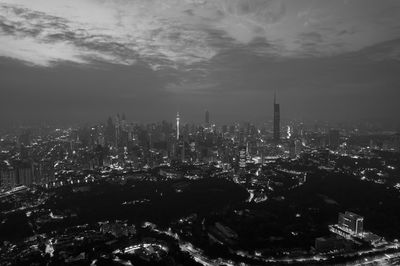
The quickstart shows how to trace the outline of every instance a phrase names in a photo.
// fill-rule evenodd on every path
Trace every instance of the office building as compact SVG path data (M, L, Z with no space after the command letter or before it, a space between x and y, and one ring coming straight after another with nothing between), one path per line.
M246 146L242 146L241 148L240 146L239 155L239 168L244 169L246 167L246 163L247 151Z
M276 94L274 94L274 113L273 130L273 137L274 141L279 142L280 138L280 106L276 101Z
M330 130L329 132L328 139L329 147L332 149L337 149L339 147L340 143L340 135L338 130Z
M340 226L347 231L354 234L362 234L363 232L363 222L364 218L361 216L357 214L350 212L346 211L345 213L339 213L338 222L339 226Z

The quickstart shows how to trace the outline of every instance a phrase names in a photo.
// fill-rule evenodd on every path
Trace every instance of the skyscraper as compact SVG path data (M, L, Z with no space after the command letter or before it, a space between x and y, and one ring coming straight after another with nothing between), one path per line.
M340 143L340 135L339 130L335 130L333 129L329 131L328 139L329 147L332 149L337 149L339 147Z
M246 146L241 146L239 152L239 167L240 169L244 169L246 166L246 154L247 154L246 150Z
M210 123L209 111L207 110L206 109L205 116L205 126L208 127Z
M115 142L115 126L111 117L109 117L107 121L106 132L106 139L109 144L111 144Z
M177 112L176 121L176 136L177 140L179 140L180 134L180 119L179 112Z
M274 94L274 113L273 130L273 137L274 141L278 142L280 139L280 106L277 102L276 104L276 94Z

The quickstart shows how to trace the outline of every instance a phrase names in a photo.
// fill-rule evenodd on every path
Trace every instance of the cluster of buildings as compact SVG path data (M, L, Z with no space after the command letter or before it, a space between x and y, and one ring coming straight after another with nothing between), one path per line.
M333 234L333 236L327 237L320 237L315 240L315 249L320 252L329 252L336 251L349 250L354 249L355 246L359 246L366 245L374 247L384 246L384 245L388 244L384 238L370 232L364 230L364 217L352 212L347 211L343 213L339 213L338 218L338 224L329 225L329 229Z
M225 170L241 174L248 174L248 167L256 164L264 165L277 159L294 159L303 154L311 154L317 151L345 155L357 154L361 151L384 148L395 151L400 151L400 136L396 134L377 137L364 138L359 129L339 129L320 123L313 126L307 126L302 123L290 122L285 125L281 123L280 105L274 96L273 109L273 121L259 126L249 123L235 123L231 125L217 126L211 122L210 111L205 111L204 122L198 125L182 123L182 116L178 113L174 123L163 121L159 123L141 124L128 122L125 115L117 115L109 119L103 124L64 129L45 127L18 129L14 132L0 136L0 189L5 190L21 185L44 185L57 179L61 172L70 171L93 170L106 168L119 169L151 169L155 167L183 164L191 165L206 164L213 164Z

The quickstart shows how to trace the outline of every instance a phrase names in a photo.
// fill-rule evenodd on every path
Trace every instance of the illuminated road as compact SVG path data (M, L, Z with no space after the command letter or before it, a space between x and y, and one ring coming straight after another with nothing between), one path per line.
M378 265L387 266L396 265L400 265L400 252L396 252L398 253L386 254L385 254L378 256L366 258L355 261L354 262L345 264L347 266L365 265L368 266Z
M280 263L291 264L298 263L306 265L312 263L324 262L325 264L329 264L329 261L340 258L349 258L349 260L355 257L365 256L363 258L356 261L343 264L351 266L362 265L400 265L400 252L378 255L368 255L377 252L383 252L388 251L391 249L399 249L400 247L397 243L380 248L373 248L369 250L344 254L330 255L316 255L297 257L273 258L274 257L267 258L250 254L245 251L234 251L231 253L241 257L258 261L269 264ZM222 265L237 265L237 263L233 261L220 258L218 259L212 259L207 257L201 249L194 246L191 243L181 240L177 233L173 233L171 229L165 231L157 229L156 225L149 223L145 223L144 227L149 228L156 233L167 235L178 241L181 250L190 254L195 261L205 266Z

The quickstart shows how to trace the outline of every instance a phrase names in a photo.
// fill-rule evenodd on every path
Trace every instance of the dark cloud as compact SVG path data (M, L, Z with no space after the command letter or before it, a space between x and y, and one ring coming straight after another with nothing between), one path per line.
M308 32L300 34L299 38L302 43L318 43L323 41L323 39L322 35L316 32Z
M177 110L181 110L183 122L200 119L205 108L210 110L217 121L238 120L264 121L270 117L273 92L277 90L283 117L309 119L397 119L400 77L400 52L398 6L394 1L336 1L236 0L206 1L171 0L137 1L86 1L78 2L45 0L36 6L27 0L5 0L6 4L0 4L0 121L53 119L87 121L103 119L111 113L124 112L134 120L158 120L172 118Z
M397 40L393 40L375 45L362 50L356 53L365 57L372 60L378 61L395 60L399 60L400 63L400 39L395 39Z

